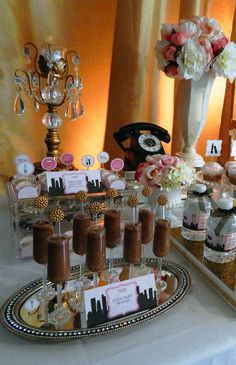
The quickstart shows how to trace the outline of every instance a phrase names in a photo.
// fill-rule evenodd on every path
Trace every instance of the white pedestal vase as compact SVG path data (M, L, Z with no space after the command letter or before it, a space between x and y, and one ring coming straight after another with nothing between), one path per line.
M178 119L181 126L181 130L184 142L184 146L181 152L177 153L177 156L184 158L185 161L189 163L194 167L202 167L204 163L202 156L196 153L196 149L195 146L206 122L210 93L216 76L214 72L209 71L203 75L199 81L189 80L181 80L177 98L178 106Z

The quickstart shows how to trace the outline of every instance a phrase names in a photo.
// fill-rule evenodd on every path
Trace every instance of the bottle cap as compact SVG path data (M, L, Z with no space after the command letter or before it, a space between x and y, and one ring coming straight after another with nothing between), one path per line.
M217 204L220 209L227 210L231 210L233 207L233 200L228 198L222 198L218 200Z
M201 193L204 193L207 189L206 185L202 184L198 183L200 184L194 184L193 189L192 188L193 192Z

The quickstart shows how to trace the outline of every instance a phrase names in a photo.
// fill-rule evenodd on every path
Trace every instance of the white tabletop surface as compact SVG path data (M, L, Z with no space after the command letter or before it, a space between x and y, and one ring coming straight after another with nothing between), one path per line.
M35 342L18 337L0 327L0 365L6 365L20 364L29 365L55 364L60 365L88 364L115 365L121 364L150 365L154 364L163 365L231 365L236 364L236 312L227 305L189 266L177 253L171 252L168 259L181 264L189 271L192 282L189 292L180 302L169 311L154 320L115 333L78 340L74 340L70 342L45 344ZM39 268L31 259L20 262L15 260L11 249L10 228L6 196L1 196L0 223L1 223L0 240L0 306L12 294L26 284L40 276ZM72 257L72 263L76 264L76 257Z

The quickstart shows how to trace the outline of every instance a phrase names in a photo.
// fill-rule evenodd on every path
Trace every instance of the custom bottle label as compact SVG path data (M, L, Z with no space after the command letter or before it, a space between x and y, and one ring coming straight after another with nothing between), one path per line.
M191 212L185 210L183 216L183 225L185 228L197 231L207 230L206 229L207 220L210 214L209 212L203 212L199 213Z
M207 231L206 238L205 242L206 246L216 251L224 252L228 252L236 248L236 232L222 234L216 235L216 234L214 230L210 230L208 229Z

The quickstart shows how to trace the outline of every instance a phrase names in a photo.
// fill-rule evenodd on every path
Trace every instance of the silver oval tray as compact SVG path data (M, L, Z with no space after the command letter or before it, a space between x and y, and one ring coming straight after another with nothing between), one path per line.
M38 318L37 313L33 314L27 314L24 310L24 303L34 297L42 288L42 283L41 279L35 280L19 290L6 301L1 308L0 313L0 320L3 327L17 335L25 337L29 339L49 341L61 341L109 333L142 323L157 317L164 313L178 303L187 292L190 285L190 278L188 272L181 266L171 261L163 260L163 269L167 283L167 288L166 292L162 294L161 303L152 309L143 311L126 317L91 328L81 328L81 324L73 318L72 322L68 323L61 330L51 329L44 329L39 327L43 324ZM158 260L154 258L148 258L146 261L147 265L152 267L154 272L158 265ZM72 266L69 281L78 277L79 270L78 266ZM126 265L123 259L114 259L114 266L123 269ZM87 275L92 274L87 272Z

